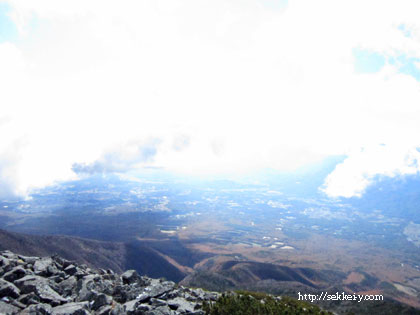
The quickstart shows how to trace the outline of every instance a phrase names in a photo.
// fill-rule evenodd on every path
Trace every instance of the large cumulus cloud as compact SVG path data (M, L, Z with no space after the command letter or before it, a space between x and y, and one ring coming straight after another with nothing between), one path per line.
M391 178L415 174L420 171L420 149L416 147L406 147L396 144L391 145L384 145L370 146L352 154L340 164L336 166L335 170L326 178L324 187L320 188L328 195L332 197L358 197L362 196L367 187L375 182L376 179L382 176L391 177Z
M402 142L408 150L419 145L419 83L400 61L402 55L414 65L420 56L419 1L317 1L291 0L278 6L264 0L236 1L217 0L181 1L176 0L142 1L125 0L115 3L94 0L74 1L45 0L41 1L9 0L10 16L19 31L17 40L0 44L0 117L7 117L11 122L3 126L0 143L1 177L6 178L3 190L24 192L33 187L41 187L60 179L73 178L77 173L105 172L140 167L145 164L182 172L205 172L243 171L264 167L292 169L331 154L349 154L349 159L326 182L326 191L339 195L337 188L352 172L343 170L348 167L355 172L364 172L364 163L353 163L350 156L360 148ZM376 73L355 72L355 49L383 56L384 66ZM139 145L136 159L122 154L130 141L144 143L145 139L160 139L161 143L143 152ZM343 195L362 193L363 189L348 189ZM386 166L391 171L398 167L391 158Z

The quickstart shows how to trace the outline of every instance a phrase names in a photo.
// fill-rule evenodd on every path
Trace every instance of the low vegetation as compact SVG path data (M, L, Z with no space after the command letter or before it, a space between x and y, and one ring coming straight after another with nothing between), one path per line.
M238 291L224 294L214 303L208 303L204 304L203 308L208 315L252 315L285 314L289 315L298 314L332 314L332 313L322 310L317 306L288 297L275 297L267 294L245 291Z

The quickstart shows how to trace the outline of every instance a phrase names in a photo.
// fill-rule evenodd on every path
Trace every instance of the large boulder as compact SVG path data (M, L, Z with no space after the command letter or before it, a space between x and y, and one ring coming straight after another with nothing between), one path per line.
M156 298L174 289L175 287L175 283L171 281L164 281L162 282L158 280L152 280L151 284L147 287L143 291L152 297Z
M70 277L62 281L58 284L57 292L59 292L62 296L66 297L71 296L76 292L77 279L73 276Z
M0 267L1 267L5 268L4 267L9 265L10 264L10 260L5 257L1 256L0 257Z
M149 311L153 310L153 307L149 305L145 304L141 304L140 301L136 300L132 300L125 303L124 302L123 309L123 314L132 315L142 315Z
M64 272L69 275L73 276L74 275L78 272L78 268L74 265L72 264L70 265L65 268L64 267Z
M141 314L154 315L175 315L176 313L169 308L169 307L165 305L166 306L160 306L156 307L149 311L147 311Z
M48 277L55 274L59 271L56 266L52 258L48 257L49 258L43 258L34 262L33 266L34 272L37 275L46 276Z
M92 307L93 310L97 310L103 306L112 304L112 297L109 296L102 293L99 294L94 297Z
M176 298L171 300L168 300L167 302L168 306L173 310L177 310L179 312L184 312L182 313L188 312L186 313L194 312L194 311L197 307L198 306L197 303L191 302L179 297Z
M36 305L31 305L26 308L19 313L19 315L51 315L52 313L52 307L48 304L34 304Z
M14 281L23 277L29 273L21 266L16 266L11 270L3 275L3 279L4 279L10 282L14 282Z
M33 275L29 275L15 281L16 286L24 293L29 293L34 292L40 299L43 302L51 304L52 306L56 306L68 302L68 301L59 294L52 288L51 288L50 284L48 280L42 277Z
M125 272L121 275L121 277L124 285L125 284L133 284L137 282L141 282L142 280L137 271L133 270L129 270Z
M100 292L108 293L108 283L103 280L99 275L95 274L91 274L84 277L77 282L76 291L77 297L77 301L86 301L91 300Z
M68 303L63 305L52 308L52 315L87 315L91 314L89 311L89 303L87 302L71 302L73 303Z
M0 314L17 314L20 310L19 308L9 304L2 301L0 301Z
M2 274L9 272L16 264L9 259L5 257L0 256L0 266L2 270Z
M2 279L0 279L0 298L5 297L18 298L20 294L20 290L13 284L9 282Z
M41 302L39 297L33 292L26 294L20 296L17 301L26 305L37 304L38 304Z
M17 260L19 256L14 253L8 250L5 250L1 252L1 254L4 258L5 257L9 259L12 259Z

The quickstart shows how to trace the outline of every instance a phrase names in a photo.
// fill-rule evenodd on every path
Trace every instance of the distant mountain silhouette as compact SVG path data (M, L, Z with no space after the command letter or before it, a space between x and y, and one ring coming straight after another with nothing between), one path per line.
M213 290L240 289L254 289L259 288L269 292L278 289L283 288L287 290L300 288L308 292L316 289L325 288L335 283L339 283L347 276L343 273L329 270L317 270L309 268L294 268L280 265L244 260L246 261L231 260L227 257L220 257L210 258L198 268L196 272L186 277L181 283L193 286L202 287Z
M147 244L138 241L133 241L129 243L117 242L110 242L91 240L76 237L55 235L49 236L31 235L16 233L0 230L0 250L9 250L30 256L46 256L57 254L68 260L98 268L111 269L118 273L128 269L136 269L140 274L155 277L164 277L170 280L179 281L185 277L186 273L178 267L174 265L161 253Z

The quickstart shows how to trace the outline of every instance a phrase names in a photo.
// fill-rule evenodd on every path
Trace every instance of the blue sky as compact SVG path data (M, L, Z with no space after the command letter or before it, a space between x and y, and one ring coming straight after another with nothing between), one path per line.
M354 63L355 71L361 73L372 73L379 72L386 63L386 58L382 55L378 53L367 51L369 50L358 49L354 49L353 52L355 58Z
M389 55L372 50L360 48L354 48L353 50L355 71L359 73L374 73L378 72L387 64L394 66L397 70L400 73L412 76L418 81L420 81L420 57L412 57L402 52L393 52ZM411 39L414 37L409 27L401 23L397 28L406 38Z
M420 81L420 67L416 65L417 62L420 66L420 58L413 57L409 57L406 55L399 55L395 57L387 57L379 53L361 49L353 49L354 59L354 67L356 72L361 73L374 73L378 72L388 63L396 68L398 71L400 73L412 76L418 81Z
M398 68L399 72L413 77L418 81L420 81L420 62L420 58L410 57L405 56L407 55L401 55L399 56L390 58L389 61L390 64L393 65ZM417 67L416 63L418 63L419 64Z
M15 40L17 36L18 35L16 26L9 16L10 10L11 10L10 6L6 3L2 2L0 2L0 42L11 41Z

